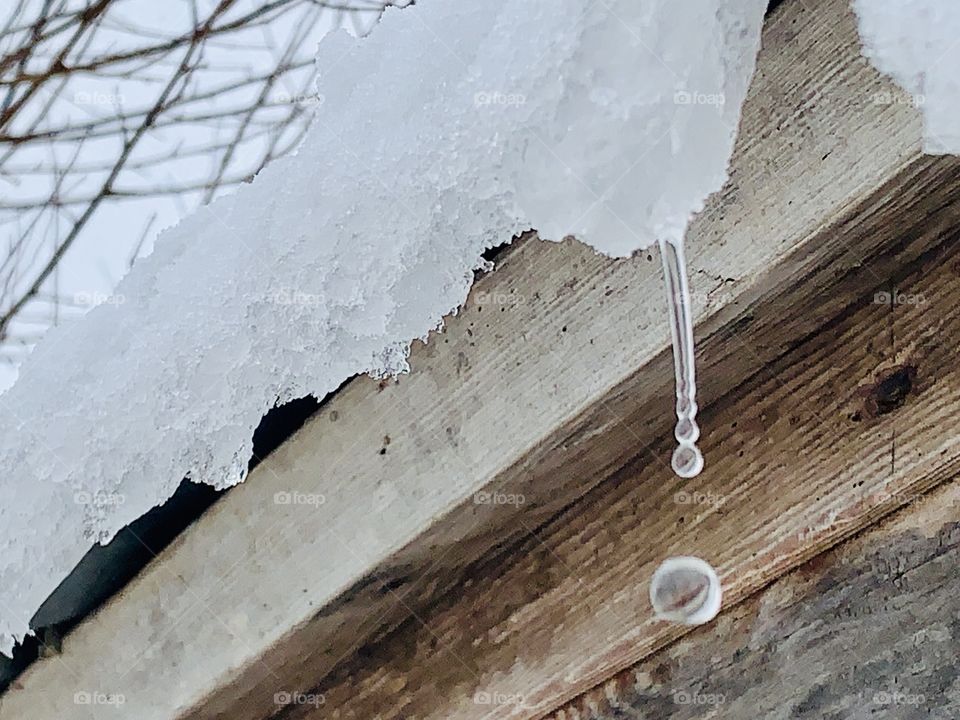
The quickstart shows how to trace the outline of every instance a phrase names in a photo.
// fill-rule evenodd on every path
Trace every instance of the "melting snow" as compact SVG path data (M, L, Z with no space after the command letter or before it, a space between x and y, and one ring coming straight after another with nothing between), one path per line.
M931 154L960 154L960 108L956 107L960 94L960 40L960 3L948 0L854 0L865 54L880 71L892 76L905 91L902 96L892 96L884 100L913 104L922 110L924 121L924 151Z
M163 233L152 255L137 264L116 290L123 302L103 304L81 320L53 330L22 369L19 381L0 402L0 649L6 652L28 631L28 619L80 559L92 541L107 541L126 524L169 497L184 476L224 488L244 479L254 427L273 404L307 394L322 397L355 373L402 373L410 340L424 337L464 301L482 252L531 227L553 241L571 234L612 256L625 256L660 239L681 240L690 217L723 182L742 103L756 57L766 0L610 0L592 5L581 0L457 2L424 0L406 11L390 10L372 35L360 41L341 33L325 38L318 57L323 105L298 155L274 162L252 182Z

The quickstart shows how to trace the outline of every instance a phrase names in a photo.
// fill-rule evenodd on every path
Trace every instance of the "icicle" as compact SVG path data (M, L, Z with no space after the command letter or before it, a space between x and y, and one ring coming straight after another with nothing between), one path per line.
M696 444L700 434L696 419L697 410L693 329L693 322L684 252L682 240L661 240L659 244L666 285L674 357L676 392L676 416L675 437L678 444L673 454L671 464L676 474L683 478L692 478L700 473L704 464L702 455Z

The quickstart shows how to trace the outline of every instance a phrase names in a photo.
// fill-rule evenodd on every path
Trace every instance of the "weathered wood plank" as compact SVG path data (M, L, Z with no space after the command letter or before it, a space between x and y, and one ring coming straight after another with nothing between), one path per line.
M349 384L312 422L222 500L121 595L67 638L59 659L37 663L0 702L0 717L62 717L74 711L73 692L100 688L129 696L128 712L141 718L204 717L258 718L273 711L276 688L309 688L361 645L414 616L455 584L467 565L497 546L507 546L587 492L671 426L672 368L656 258L642 255L621 263L603 259L574 243L525 242L507 254L495 273L481 280L462 313L449 321L447 332L414 349L411 375L384 387L365 379ZM770 18L728 185L697 220L690 232L690 260L697 297L704 404L708 405L815 329L866 288L937 241L937 229L955 221L960 167L955 160L920 156L920 120L912 107L871 103L874 93L890 87L859 55L854 23L844 0L825 0L810 10L804 2L787 2ZM519 506L474 502L475 493L508 489L528 500ZM276 494L296 492L318 503L276 504ZM665 464L671 448L660 445L647 461Z
M960 395L960 266L959 225L940 253L926 257L920 267L898 283L898 295L912 304L876 303L873 293L862 299L846 317L828 325L704 415L705 447L715 464L693 481L682 482L644 453L553 521L530 532L525 543L475 568L456 591L385 641L368 649L312 691L327 701L320 712L298 707L283 718L414 720L477 720L481 718L541 718L559 698L574 696L677 638L686 629L655 621L648 603L648 582L657 564L667 555L694 554L709 560L721 574L727 604L734 603L960 470L960 438L955 427Z
M893 517L773 582L771 586L721 614L715 623L695 631L549 716L549 720L682 720L711 717L727 720L823 720L894 719L955 720L960 714L960 597L956 585L960 556L960 482L955 480L931 493L915 499Z

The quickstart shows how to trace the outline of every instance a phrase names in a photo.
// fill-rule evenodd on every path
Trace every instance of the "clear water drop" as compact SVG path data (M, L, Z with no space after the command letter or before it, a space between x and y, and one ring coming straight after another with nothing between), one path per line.
M696 445L692 445L680 443L676 448L671 459L671 464L672 468L677 475L682 478L687 479L695 477L702 471L704 463L702 455Z
M692 312L684 251L682 240L661 240L659 244L665 279L674 358L676 393L676 411L677 421L674 433L678 445L673 454L671 465L675 473L682 478L693 478L701 472L704 464L702 455L696 444L700 434L696 419L697 410L693 326Z
M657 617L664 620L690 625L699 625L710 621L718 614L722 603L722 588L716 572L710 564L699 558L692 556L669 557L658 567L653 576L650 587L650 600Z

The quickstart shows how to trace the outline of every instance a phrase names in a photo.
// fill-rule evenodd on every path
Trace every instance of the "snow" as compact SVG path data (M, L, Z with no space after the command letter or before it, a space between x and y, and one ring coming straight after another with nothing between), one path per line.
M338 32L320 44L317 118L298 154L272 163L249 185L201 210L160 236L152 255L139 261L108 302L50 333L22 368L20 381L2 397L0 427L0 581L0 649L6 652L28 631L28 618L82 557L91 541L104 542L145 511L167 499L184 476L224 488L244 479L253 430L271 405L308 394L322 397L353 375L403 373L410 340L424 338L464 301L483 252L531 227L553 241L572 234L610 256L625 256L660 239L681 241L689 219L724 182L741 105L753 70L766 0L665 0L612 0L598 4L559 0L548 5L519 0L458 3L424 0L408 10L388 10L378 28L363 41Z
M89 219L39 293L7 326L7 335L0 347L0 393L16 381L18 363L57 317L82 315L97 303L118 301L114 287L127 271L132 256L149 254L158 233L201 205L205 190L153 194L161 188L203 187L221 158L203 148L231 143L246 113L238 113L231 122L185 122L168 124L145 133L131 150L126 168L117 178L116 186L124 195L106 199ZM289 40L306 32L310 38L290 61L294 64L315 54L316 44L335 21L338 13L304 10L273 13L268 24L231 31L229 42L206 42L202 65L194 71L190 85L197 93L215 93L216 100L197 100L169 113L178 117L203 116L256 105L263 87L242 81L272 72ZM0 175L0 204L27 203L46 197L62 181L61 202L97 195L127 137L121 132L83 142L25 143L7 146ZM16 114L16 121L3 132L14 135L31 127L37 133L79 123L103 122L122 111L129 114L152 106L164 84L143 79L151 72L139 61L104 74L76 73L64 77L65 86L55 100L52 93L40 93ZM168 37L177 37L194 29L192 3L127 0L109 5L108 19L83 42L84 53L70 55L74 62L138 49L159 30ZM279 76L266 100L275 107L261 109L237 150L225 178L230 179L253 170L272 145L276 133L267 131L266 123L287 116L289 104L310 102L301 95L316 74L310 67L293 68ZM58 217L47 231L30 233L11 266L4 268L12 276L0 295L4 309L27 290L51 255L51 237L64 237L84 204L44 212L39 227ZM0 228L6 230L4 249L35 221L36 213L0 209ZM245 16L263 5L262 0L231 0L230 18ZM308 119L299 117L282 130L277 149L293 142ZM63 37L58 33L36 50L36 70L43 66L43 58L55 54ZM348 15L365 25L375 17L371 11ZM37 13L43 3L25 2L20 11ZM0 3L0 16L15 12L16 3ZM53 168L74 167L74 173L64 179ZM65 8L83 7L84 1L66 0ZM352 6L375 6L375 2L354 2ZM12 36L3 37L14 48Z
M857 14L864 53L880 71L890 75L904 90L904 94L881 97L877 101L909 103L920 108L924 121L924 151L930 154L960 154L960 76L956 73L960 64L960 3L943 0L854 0L854 8Z

